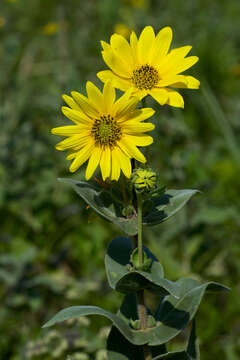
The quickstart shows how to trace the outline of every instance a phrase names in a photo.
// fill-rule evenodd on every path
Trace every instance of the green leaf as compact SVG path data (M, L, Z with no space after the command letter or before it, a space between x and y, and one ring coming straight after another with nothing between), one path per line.
M197 340L196 333L195 319L194 318L192 325L192 327L188 344L187 349L187 351L170 352L159 356L154 357L153 360L167 359L172 360L200 360L200 354L199 345Z
M68 319L77 318L81 316L94 315L101 315L109 319L112 323L128 341L135 345L141 345L146 344L154 346L166 343L184 329L190 320L194 317L204 293L209 287L211 288L212 283L208 283L202 285L198 282L190 279L180 279L179 283L181 291L181 298L177 299L171 295L164 297L155 316L157 322L157 326L143 330L133 330L129 325L129 315L134 321L136 318L136 305L130 302L131 298L125 297L125 304L127 300L127 306L122 306L120 315L116 315L109 312L98 307L92 306L75 306L62 310L44 325L45 328ZM227 289L218 284L214 283L215 288L220 287L218 288Z
M152 292L159 295L164 295L171 294L177 297L179 292L178 284L164 278L163 268L154 255L145 247L144 248L148 258L153 261L149 271L130 269L130 262L132 250L131 241L128 237L117 237L109 244L105 258L105 263L107 276L110 286L119 292L126 293L136 292L143 289L147 289Z
M154 196L151 198L153 205L151 212L143 215L143 225L156 225L162 222L167 220L176 213L189 201L192 196L198 192L198 190L168 190L159 196Z
M159 359L166 360L190 360L189 356L188 355L185 351L179 351L177 352L170 352L153 358L153 360L161 360Z
M158 345L162 343L165 343L174 337L187 326L190 320L194 317L206 290L223 291L229 289L218 283L209 282L204 284L192 279L181 279L177 281L179 288L179 299L170 295L162 298L157 311L155 317L159 324L153 331L149 344L154 345Z
M107 344L108 360L134 360L138 359L140 360L144 360L142 346L138 346L131 343L123 336L115 326L112 326L112 327L107 340Z
M196 333L196 325L195 318L192 323L192 327L188 344L187 349L187 353L189 357L190 360L200 360L200 352L199 345Z
M116 225L120 227L122 231L129 235L135 235L137 232L137 219L136 215L131 216L133 217L127 218L123 217L119 203L113 199L108 191L101 188L88 182L80 181L76 181L71 179L67 179L61 178L60 181L71 186L84 201L94 210L100 215L106 219L112 222Z
M142 346L138 346L131 343L126 339L124 337L115 326L112 326L110 333L107 340L108 360L144 360L143 350ZM136 295L134 294L127 294L124 299L120 309L119 310L118 315L122 317L127 324L138 319ZM151 352L153 357L167 352L165 345L150 347Z
M111 320L113 324L117 327L122 334L124 334L124 337L133 343L142 344L147 342L143 332L140 333L132 330L128 325L125 320L124 320L119 316L111 313L99 307L93 306L73 306L68 308L64 309L59 312L51 319L47 323L43 325L43 328L48 327L60 322L71 319L78 318L82 316L93 315L101 315Z

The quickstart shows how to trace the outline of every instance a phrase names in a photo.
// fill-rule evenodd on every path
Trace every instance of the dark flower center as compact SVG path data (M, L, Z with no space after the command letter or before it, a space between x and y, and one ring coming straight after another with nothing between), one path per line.
M136 87L140 90L145 90L152 89L158 82L160 78L159 77L158 71L153 67L148 65L144 65L139 68L134 70L133 72L132 81Z
M118 124L114 118L110 115L103 115L99 118L101 119L96 119L93 125L91 132L94 137L95 141L95 143L104 146L109 146L111 147L115 145L117 141L119 141L121 137L122 133L120 126Z

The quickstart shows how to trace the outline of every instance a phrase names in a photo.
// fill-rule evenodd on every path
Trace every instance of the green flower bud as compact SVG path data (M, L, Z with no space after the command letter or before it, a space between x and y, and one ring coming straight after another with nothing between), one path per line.
M139 169L134 170L133 174L132 175L132 182L136 190L140 192L144 192L152 190L155 188L157 179L156 173L149 168L147 169L137 168Z

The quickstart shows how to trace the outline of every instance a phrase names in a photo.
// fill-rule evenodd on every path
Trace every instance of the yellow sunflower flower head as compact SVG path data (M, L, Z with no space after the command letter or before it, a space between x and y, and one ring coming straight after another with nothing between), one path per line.
M110 81L106 81L102 92L91 82L87 82L86 87L87 93L87 97L75 91L71 93L72 97L63 94L63 98L69 107L62 107L63 114L75 124L73 125L57 127L52 129L52 134L64 136L68 137L56 145L56 150L68 150L67 160L73 160L70 166L70 171L74 172L84 163L88 160L85 176L86 180L89 180L98 166L100 166L103 180L109 179L118 181L121 170L127 178L131 177L132 169L130 160L133 158L142 163L146 162L145 158L138 148L138 146L149 146L153 141L152 137L144 133L154 129L154 124L143 122L154 114L154 110L150 108L136 109L138 102L138 98L132 96L132 90L128 91L117 100L115 90Z
M181 88L198 89L200 84L198 80L191 76L180 74L195 64L198 60L197 56L187 56L192 46L185 46L171 50L170 47L172 40L172 29L169 27L162 28L156 36L153 29L150 25L143 29L138 40L135 32L132 32L130 38L130 44L123 36L116 34L111 35L110 44L103 41L101 43L103 48L102 55L105 62L111 70L106 70L102 71L97 74L101 81L105 82L112 79L113 86L123 91L133 87L133 95L141 99L150 94L160 105L166 104L176 107L184 107L184 102L182 96L174 89Z

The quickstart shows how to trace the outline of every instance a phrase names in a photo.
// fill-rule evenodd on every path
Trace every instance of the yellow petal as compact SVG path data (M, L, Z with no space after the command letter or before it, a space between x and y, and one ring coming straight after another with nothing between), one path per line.
M138 97L139 101L140 101L149 94L149 90L139 90L138 88L134 88L133 95L134 96Z
M111 180L118 180L120 175L120 162L118 154L118 150L117 152L115 147L114 149L113 147L112 151L112 155L111 172Z
M88 98L79 93L75 91L74 91L70 93L81 108L84 113L90 117L94 119L98 118L99 117L99 113L97 110L89 100Z
M134 144L129 141L129 137L124 135L118 143L118 145L124 153L128 156L132 158L134 158L140 162L145 163L146 161L145 157L144 156Z
M89 180L92 176L94 172L99 164L102 152L102 148L100 147L95 147L93 150L89 160L88 163L85 175L86 180Z
M65 136L76 135L74 134L79 134L83 131L87 129L85 126L75 125L71 125L73 126L64 126L58 127L51 129L51 133L55 135Z
M146 132L154 130L155 126L154 124L146 122L147 123L137 122L134 120L130 120L132 121L128 121L122 126L124 135L125 134L137 134Z
M73 109L71 109L67 107L63 107L61 108L64 115L72 121L76 123L76 124L80 124L89 125L92 123L92 119L88 117L85 113L82 112L82 110L80 111Z
M86 85L87 94L89 99L95 106L98 111L99 112L103 112L103 95L101 92L92 82L88 81Z
M66 157L67 160L71 160L75 158L77 155L79 151L78 149L78 151L71 149L69 149Z
M200 81L197 79L191 76L184 76L183 74L184 80L185 81L179 81L175 83L172 83L171 86L175 88L181 88L198 89L200 86Z
M104 86L103 90L104 108L105 112L109 114L112 112L112 109L116 96L115 88L112 85L111 81L107 81Z
M171 70L172 73L177 74L181 72L183 72L194 65L200 59L196 56L192 56L185 58L180 62L176 63Z
M172 29L169 27L165 27L161 30L160 30L156 37L154 50L152 54L152 62L151 60L152 65L156 65L159 63L160 59L166 56L169 50L172 40Z
M161 105L163 105L167 103L168 99L168 94L166 90L164 89L153 88L150 92L150 95Z
M106 81L111 80L114 87L123 91L125 91L129 89L132 85L132 82L129 80L122 78L119 76L115 74L110 70L105 70L97 73L97 75L100 80L105 83Z
M185 46L173 49L174 50L171 50L168 56L169 58L174 57L182 58L186 57L191 50L192 48L193 47L188 45L186 46Z
M138 42L138 55L139 61L143 64L145 64L149 62L149 58L151 58L153 48L155 40L155 34L153 28L150 26L146 26L141 33Z
M80 107L78 105L73 99L73 98L65 94L63 95L62 96L63 100L65 101L67 105L71 107L73 109L81 111Z
M134 97L132 97L124 103L120 104L120 105L117 111L116 116L119 120L119 122L123 121L125 120L124 116L127 115L129 115L130 117L131 112L136 109L136 107L139 101L138 98Z
M150 108L143 108L141 109L137 109L128 116L128 119L131 120L140 121L140 122L145 120L149 118L154 115L155 111L154 109Z
M119 112L123 111L122 110L128 102L132 94L133 90L133 88L129 88L122 96L118 98L116 102L115 102L113 106L112 113L114 117L117 117Z
M94 148L94 145L93 141L90 141L84 148L80 150L75 158L71 164L69 170L71 171L69 172L74 172L90 157L92 149Z
M113 34L111 37L110 43L113 51L116 55L121 57L127 64L129 68L129 71L131 71L134 64L133 62L132 51L130 46L127 40L122 36L118 34Z
M130 36L130 45L132 53L133 61L136 64L138 64L137 50L138 40L136 35L134 31L133 31Z
M158 82L157 87L165 87L171 85L175 83L182 83L186 85L187 85L187 81L186 76L182 75L177 75L173 74L175 75L170 75L165 77Z
M131 76L131 72L129 67L125 62L121 60L121 58L114 53L110 45L106 44L108 45L105 44L105 47L103 51L102 52L102 56L105 62L112 71L116 74L122 77L126 78L130 78Z
M128 141L133 143L137 146L147 146L153 143L153 139L152 137L148 135L142 134L143 135L133 136L126 136L126 139L128 139Z
M111 167L111 151L109 147L104 148L102 151L100 162L100 166L103 180L106 180L106 178L110 177Z
M167 104L171 106L176 107L184 108L184 101L182 97L179 93L175 91L170 89L166 89L166 90L168 93L168 99Z
M65 139L60 142L55 146L57 150L63 151L68 149L72 149L76 150L81 148L86 145L89 141L89 137L84 134L82 135L77 135L71 136Z
M165 57L159 62L158 66L158 70L161 78L163 78L167 75L168 76L172 74L177 74L187 69L192 66L198 61L198 57L194 56L184 58L192 48L191 46L183 46L185 47L178 48L173 50Z
M115 154L117 154L117 157L119 161L119 164L124 174L128 179L129 177L130 179L132 170L130 158L126 155L125 154L119 147L115 147Z

